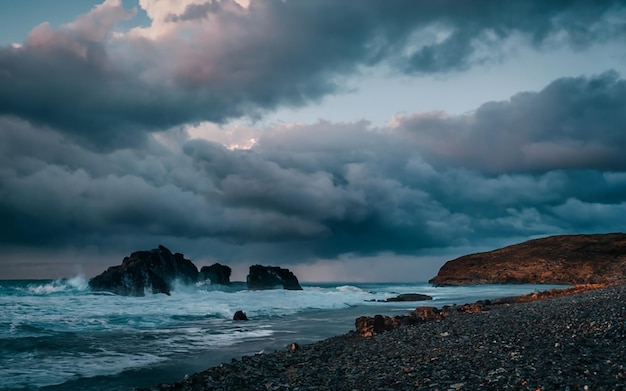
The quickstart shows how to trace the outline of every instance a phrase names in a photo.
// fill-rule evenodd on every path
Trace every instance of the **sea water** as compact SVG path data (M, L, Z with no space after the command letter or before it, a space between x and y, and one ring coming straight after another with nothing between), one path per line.
M75 277L71 279L0 281L0 390L125 390L181 380L184 376L241 356L283 349L292 342L304 344L347 332L354 328L354 320L357 316L380 314L403 314L419 305L441 306L534 292L558 287L541 285L484 285L461 287L434 287L424 283L344 283L303 284L303 291L271 290L253 291L200 284L189 286L177 285L171 295L149 294L143 297L127 297L91 291L84 277ZM402 293L421 293L434 297L432 301L417 303L383 301ZM246 322L231 320L236 310L243 310L250 320Z

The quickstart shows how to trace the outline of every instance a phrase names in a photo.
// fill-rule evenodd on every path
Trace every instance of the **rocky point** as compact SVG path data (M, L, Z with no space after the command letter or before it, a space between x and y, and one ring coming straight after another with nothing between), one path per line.
M559 284L573 285L578 284L607 283L626 281L626 233L611 233L609 234L575 235L561 235L532 240L487 252L467 255L447 262L429 282L438 285L459 285L505 283Z

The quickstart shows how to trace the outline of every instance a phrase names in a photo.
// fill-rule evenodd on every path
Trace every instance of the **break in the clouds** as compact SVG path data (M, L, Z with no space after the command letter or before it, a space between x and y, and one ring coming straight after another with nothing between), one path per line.
M348 92L347 78L374 68L408 78L446 77L489 64L495 68L520 45L542 54L559 47L578 52L624 39L625 11L622 2L532 1L349 2L341 1L139 1L139 9L124 8L121 1L108 0L63 26L36 25L22 44L0 47L0 247L6 276L23 276L33 271L30 265L53 264L65 254L83 254L80 263L95 272L131 251L164 244L195 259L288 264L305 263L325 270L334 262L355 267L362 258L370 270L376 259L401 259L404 280L409 260L480 249L547 234L620 231L626 218L626 160L621 152L626 144L626 81L614 70L554 80L538 89L521 91L503 100L485 102L462 116L443 111L398 114L384 126L372 125L364 107L361 121L270 124L228 122L237 119L261 119L272 110L305 107L326 97ZM132 22L140 10L152 20L149 26L118 30L118 22ZM92 254L117 256L104 262Z
M152 18L152 25L123 32L112 31L117 23L132 18L136 10L125 10L120 0L108 0L89 13L57 28L44 23L34 28L22 46L0 48L0 114L19 117L35 124L51 126L90 148L99 149L138 145L145 140L145 133L201 121L221 122L244 116L258 118L268 111L281 107L301 107L344 89L343 79L364 69L384 65L396 72L412 75L437 74L468 69L477 64L498 60L507 46L524 43L543 51L560 44L582 50L592 43L623 40L623 3L616 1L527 1L430 2L396 1L391 3L373 0L355 2L333 1L291 1L269 0L253 1L246 7L234 1L186 2L141 0L140 4Z

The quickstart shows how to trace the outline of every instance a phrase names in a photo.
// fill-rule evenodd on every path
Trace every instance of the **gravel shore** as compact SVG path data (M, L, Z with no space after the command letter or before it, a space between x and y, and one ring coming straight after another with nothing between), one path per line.
M179 383L152 388L159 391L242 390L626 390L626 286L621 285L545 300L501 306L489 311L451 316L445 319L406 326L367 338L351 333L297 348L275 353L250 356L193 375Z

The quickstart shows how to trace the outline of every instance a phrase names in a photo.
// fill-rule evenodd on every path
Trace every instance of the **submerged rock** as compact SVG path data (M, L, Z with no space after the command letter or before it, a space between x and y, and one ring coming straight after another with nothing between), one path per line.
M415 293L408 293L404 294L399 294L398 296L386 299L387 302L406 302L421 301L432 300L433 298L434 297L428 295Z
M172 254L169 249L161 245L156 249L145 251L138 251L124 258L121 265L111 267L101 274L93 278L88 282L91 289L97 291L109 291L120 295L135 296L143 296L146 290L156 293L170 294L174 280L189 284L197 282L198 270L194 264L180 253Z
M254 265L250 266L249 273L247 277L247 283L248 289L255 289L257 290L283 288L289 290L302 290L302 289L296 276L292 272L287 269L271 266Z
M226 285L230 285L230 278L232 270L229 266L223 265L216 263L210 266L203 266L200 270L199 275L199 279L204 281L206 280L210 280L211 284Z

